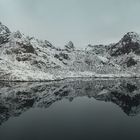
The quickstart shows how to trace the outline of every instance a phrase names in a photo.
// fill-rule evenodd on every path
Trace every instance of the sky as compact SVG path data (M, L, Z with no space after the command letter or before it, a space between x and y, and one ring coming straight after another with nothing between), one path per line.
M70 40L78 47L83 47L89 44L107 44L119 41L126 32L132 31L140 33L140 0L0 0L0 21L5 25L9 27L11 31L15 31L19 30L26 35L33 36L40 39L49 41L56 46L60 47L65 45Z

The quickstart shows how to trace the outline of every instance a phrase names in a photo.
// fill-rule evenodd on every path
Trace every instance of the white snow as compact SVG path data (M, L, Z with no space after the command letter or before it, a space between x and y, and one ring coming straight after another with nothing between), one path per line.
M10 33L9 29L5 25L0 24L0 35L7 33L11 34L8 37L8 42L1 44L0 51L0 80L21 81L37 81L52 80L63 79L73 77L140 77L140 56L136 55L132 53L123 55L118 57L111 57L106 49L105 45L96 45L94 46L90 45L84 50L77 50L72 42L68 43L70 49L67 47L63 49L57 48L47 41L43 41L36 39L33 37L26 36L18 31L16 32ZM135 66L128 68L123 64L123 60L127 59L128 57L132 57L138 62ZM139 42L139 36L133 33L129 33L133 41ZM111 47L111 45L108 46Z

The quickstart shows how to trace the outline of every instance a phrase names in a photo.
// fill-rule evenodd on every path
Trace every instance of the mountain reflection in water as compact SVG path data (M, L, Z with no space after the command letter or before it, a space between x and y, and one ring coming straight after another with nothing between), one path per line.
M50 82L20 82L18 83L14 82L8 83L10 82L1 82L0 85L0 123L1 125L6 123L11 118L19 117L23 114L31 109L40 108L49 108L53 103L57 103L59 101L67 100L71 102L75 99L78 99L75 97L87 97L91 99L93 99L100 102L108 102L113 103L120 107L123 110L120 112L123 112L129 116L137 116L140 111L140 80L138 79L93 79L87 78L89 79L78 79L74 80L74 79L58 81ZM112 105L111 103L110 106Z

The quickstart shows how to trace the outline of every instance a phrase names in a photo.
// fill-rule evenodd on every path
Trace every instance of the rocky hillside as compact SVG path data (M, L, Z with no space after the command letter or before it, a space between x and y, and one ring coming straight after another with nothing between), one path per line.
M36 81L53 80L62 79L70 77L130 77L140 77L140 37L137 33L131 32L125 34L123 38L117 43L106 45L89 45L83 50L78 50L71 41L66 44L63 49L58 48L53 45L47 40L43 41L36 39L33 37L26 36L18 31L12 32L4 25L0 22L0 80L17 81Z

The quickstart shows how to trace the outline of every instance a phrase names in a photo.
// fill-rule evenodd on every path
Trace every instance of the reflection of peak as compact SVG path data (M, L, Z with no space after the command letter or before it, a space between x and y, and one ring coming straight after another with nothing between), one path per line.
M139 113L139 109L136 107L139 107L140 103L140 94L136 95L133 97L132 97L128 95L123 95L120 93L114 92L110 93L113 94L114 97L113 97L111 101L115 103L121 107L127 115L132 116L137 115L135 114Z
M35 107L47 108L48 107L53 103L59 100L65 99L65 98L71 101L76 97L83 97L85 96L94 98L101 101L112 102L116 104L121 107L124 112L128 115L135 115L139 113L140 107L139 109L140 103L140 81L138 80L113 80L109 79L111 80L84 80L68 81L64 81L45 83L0 83L0 116L0 123L1 123L9 119L9 117L16 116L17 116L24 112L30 108Z
M139 95L140 90L139 86L140 82L139 80L120 80L122 81L118 81L113 87L109 88L108 94L102 94L100 95L98 94L96 99L109 102L112 102L116 104L122 108L122 109L127 115L132 116L133 116L139 113L140 97L140 93Z

